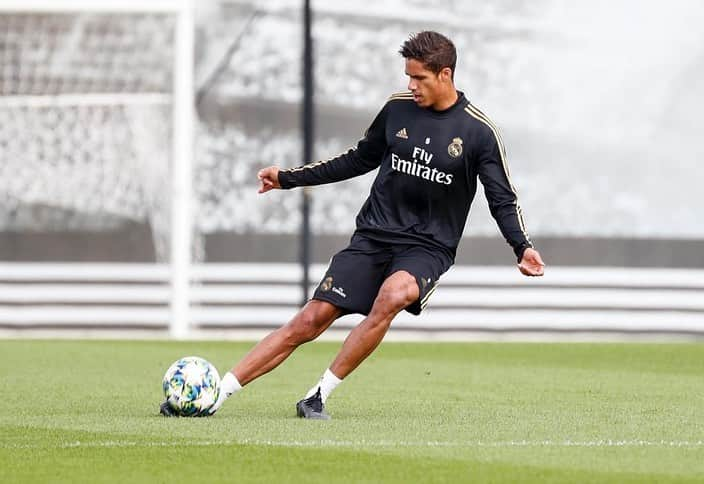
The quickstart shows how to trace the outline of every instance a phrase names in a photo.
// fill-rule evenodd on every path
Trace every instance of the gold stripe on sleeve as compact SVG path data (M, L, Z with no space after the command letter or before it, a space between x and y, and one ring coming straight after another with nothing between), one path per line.
M388 99L388 101L395 100L412 100L413 96L411 92L409 91L400 91L402 92L393 93Z
M496 139L499 149L502 165L510 188L516 198L516 212L520 228L525 238L530 242L530 238L526 230L525 224L523 219L522 210L518 203L518 196L517 191L511 180L507 160L506 152L504 143L499 131L495 124L482 112L470 103L468 103L465 110L469 115L478 120L490 128Z
M311 162L301 166L284 170L281 170L285 172L292 173L302 171L306 169L311 169L329 162L348 152L351 149L356 151L356 147L350 147L344 151L339 154L325 160Z
M487 116L470 104L469 103L465 109L466 112L476 119L482 122L490 128L493 133L498 144L503 167L510 186L515 195L517 195L516 190L510 178L510 174L506 159L507 158L504 144L498 128Z

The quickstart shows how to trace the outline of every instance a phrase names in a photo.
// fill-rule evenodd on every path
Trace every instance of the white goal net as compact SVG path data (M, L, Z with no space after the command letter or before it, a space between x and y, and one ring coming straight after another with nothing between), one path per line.
M193 9L192 0L72 0L6 0L0 3L0 208L0 231L102 229L136 221L151 227L156 261L169 262L171 333L179 338L188 332L188 289L191 258L192 225L191 214L191 181L193 150Z
M170 250L170 218L172 199L168 181L172 179L174 162L175 73L178 61L177 33L180 2L29 2L5 3L0 8L0 193L0 224L3 230L39 230L59 227L65 230L108 229L127 221L139 221L151 227L157 260L167 261Z

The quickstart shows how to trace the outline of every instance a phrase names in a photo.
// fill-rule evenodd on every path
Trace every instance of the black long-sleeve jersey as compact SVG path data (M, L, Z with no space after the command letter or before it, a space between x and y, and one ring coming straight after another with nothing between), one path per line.
M515 190L510 180L503 142L495 125L459 92L457 103L443 111L418 107L409 91L391 96L355 148L328 160L313 162L294 169L279 171L279 182L282 188L323 184L343 180L366 173L380 167L368 197L356 218L357 232L373 239L393 243L422 245L438 249L453 262L476 190L478 177L484 187L490 210L502 233L520 260L525 249L532 246L525 229Z

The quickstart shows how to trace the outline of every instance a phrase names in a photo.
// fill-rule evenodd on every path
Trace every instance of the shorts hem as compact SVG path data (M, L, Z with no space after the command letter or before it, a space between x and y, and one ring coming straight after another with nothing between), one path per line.
M403 309L407 312L415 316L419 316L423 310L422 308L417 307L419 304L418 300L410 305Z
M369 314L368 313L352 307L348 305L342 304L338 301L324 295L314 294L311 298L311 300L317 300L327 302L342 310L343 310L343 315L352 314L360 314L365 316Z

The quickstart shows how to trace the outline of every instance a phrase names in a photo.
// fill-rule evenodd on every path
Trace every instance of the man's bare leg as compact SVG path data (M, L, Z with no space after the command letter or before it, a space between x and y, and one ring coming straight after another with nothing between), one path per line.
M229 372L224 375L221 384L221 393L219 399L210 411L213 414L232 393L262 375L272 370L280 364L299 346L316 338L324 331L342 314L342 310L325 301L311 300L298 312L290 322L271 333L263 339Z
M298 415L308 418L329 418L322 407L329 395L340 382L370 355L383 339L393 319L399 312L418 299L420 292L415 278L406 271L399 271L394 273L385 280L380 289L371 311L367 317L350 332L337 356L330 367L323 375L318 383L311 388L304 399L297 404Z
M418 299L419 295L419 289L415 277L405 271L397 271L387 278L382 285L369 315L357 326L353 329L346 339L340 351L331 365L330 369L338 378L343 379L362 363L376 348L380 343L388 330L393 319L398 313Z
M290 322L271 333L262 340L231 370L243 386L262 375L272 370L286 359L301 344L314 340L332 324L342 313L340 309L328 302L316 300L310 300Z

